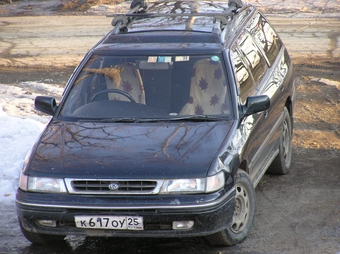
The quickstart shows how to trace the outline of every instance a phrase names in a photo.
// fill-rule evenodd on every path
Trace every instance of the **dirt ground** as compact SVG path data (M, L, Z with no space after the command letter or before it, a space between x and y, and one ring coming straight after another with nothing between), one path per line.
M295 107L295 118L294 141L294 146L309 149L323 149L333 151L339 156L340 144L340 72L340 63L318 62L318 65L312 64L306 60L306 64L296 65L296 81L297 99ZM328 80L337 81L339 82L328 82Z
M40 0L28 0L24 1L20 0L0 0L0 16L9 16L18 15L23 16L58 15L84 15L88 14L92 15L97 14L88 10L93 6L98 5L113 5L124 2L124 0L50 0L46 1Z

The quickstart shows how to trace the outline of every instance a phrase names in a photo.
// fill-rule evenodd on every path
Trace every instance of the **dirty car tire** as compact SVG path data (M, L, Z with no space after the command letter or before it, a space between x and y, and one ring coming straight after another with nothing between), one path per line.
M225 229L212 235L206 236L206 238L210 244L215 245L224 245L222 246L234 245L241 242L245 239L249 232L252 226L255 215L255 204L256 200L254 187L247 173L242 170L238 170L235 182L236 193L235 200L235 208L232 225Z
M22 222L20 219L21 218L18 218L19 222L19 225L22 232L26 239L32 243L39 244L46 244L54 242L59 242L63 241L66 236L62 235L49 235L36 233L28 231L23 227Z
M288 173L290 168L291 163L292 149L292 128L291 117L287 109L288 108L284 108L284 113L281 133L279 147L279 153L273 161L269 168L268 167L267 173L272 174L283 175Z

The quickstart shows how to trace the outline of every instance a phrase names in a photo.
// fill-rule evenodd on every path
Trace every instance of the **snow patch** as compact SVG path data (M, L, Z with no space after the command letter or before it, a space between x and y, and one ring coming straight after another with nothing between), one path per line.
M0 204L14 203L16 190L18 186L18 182L24 159L27 153L32 147L42 131L45 127L47 121L51 118L43 116L33 116L32 111L26 109L26 106L33 104L35 95L29 93L25 94L23 88L0 84L0 169ZM58 88L45 84L37 84L42 89L47 89L50 93L59 92ZM27 86L35 86L35 82L24 84ZM23 105L23 111L18 105Z

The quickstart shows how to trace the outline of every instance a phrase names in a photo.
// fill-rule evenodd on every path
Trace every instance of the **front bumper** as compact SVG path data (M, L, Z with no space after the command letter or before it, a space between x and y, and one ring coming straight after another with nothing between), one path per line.
M41 194L24 192L19 189L17 192L17 198L16 202L18 215L24 229L27 231L44 234L71 235L118 237L185 237L209 235L222 230L231 225L234 211L234 206L235 188L233 187L228 191L222 190L215 193L201 195L151 196L106 197L90 196ZM91 229L77 228L75 222L75 217L80 215L93 216L139 216L143 217L144 227L143 231L100 229ZM172 221L194 221L194 226L190 229L173 230L172 227ZM41 226L36 220L51 220L56 221L56 227Z

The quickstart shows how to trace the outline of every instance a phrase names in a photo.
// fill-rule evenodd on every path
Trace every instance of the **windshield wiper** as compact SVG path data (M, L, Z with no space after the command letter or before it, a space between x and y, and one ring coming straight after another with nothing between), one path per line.
M171 121L222 121L227 119L223 117L214 116L204 115L189 115L187 116L181 116L175 117L168 119Z
M175 116L169 117L163 118L165 117L157 118L142 118L138 119L138 122L156 122L175 121L222 121L227 119L224 117L213 116L203 115L189 115L187 116Z
M226 119L222 117L203 115L192 115L188 116L175 116L169 117L163 118L165 117L146 118L140 118L135 122L141 122L139 123L148 122L157 122L176 121L221 121L226 120Z
M97 122L112 123L119 122L126 123L130 123L139 122L139 119L137 118L108 118L102 119L96 118L92 118L90 119L80 119L77 121L82 122Z
M227 119L223 117L204 115L189 115L187 116L177 116L169 117L163 118L165 117L157 118L132 118L134 117L128 118L109 118L101 119L97 118L81 119L77 120L80 122L94 122L115 123L138 123L155 122L176 121L192 121L196 122L203 121L201 122L208 121L222 121Z

